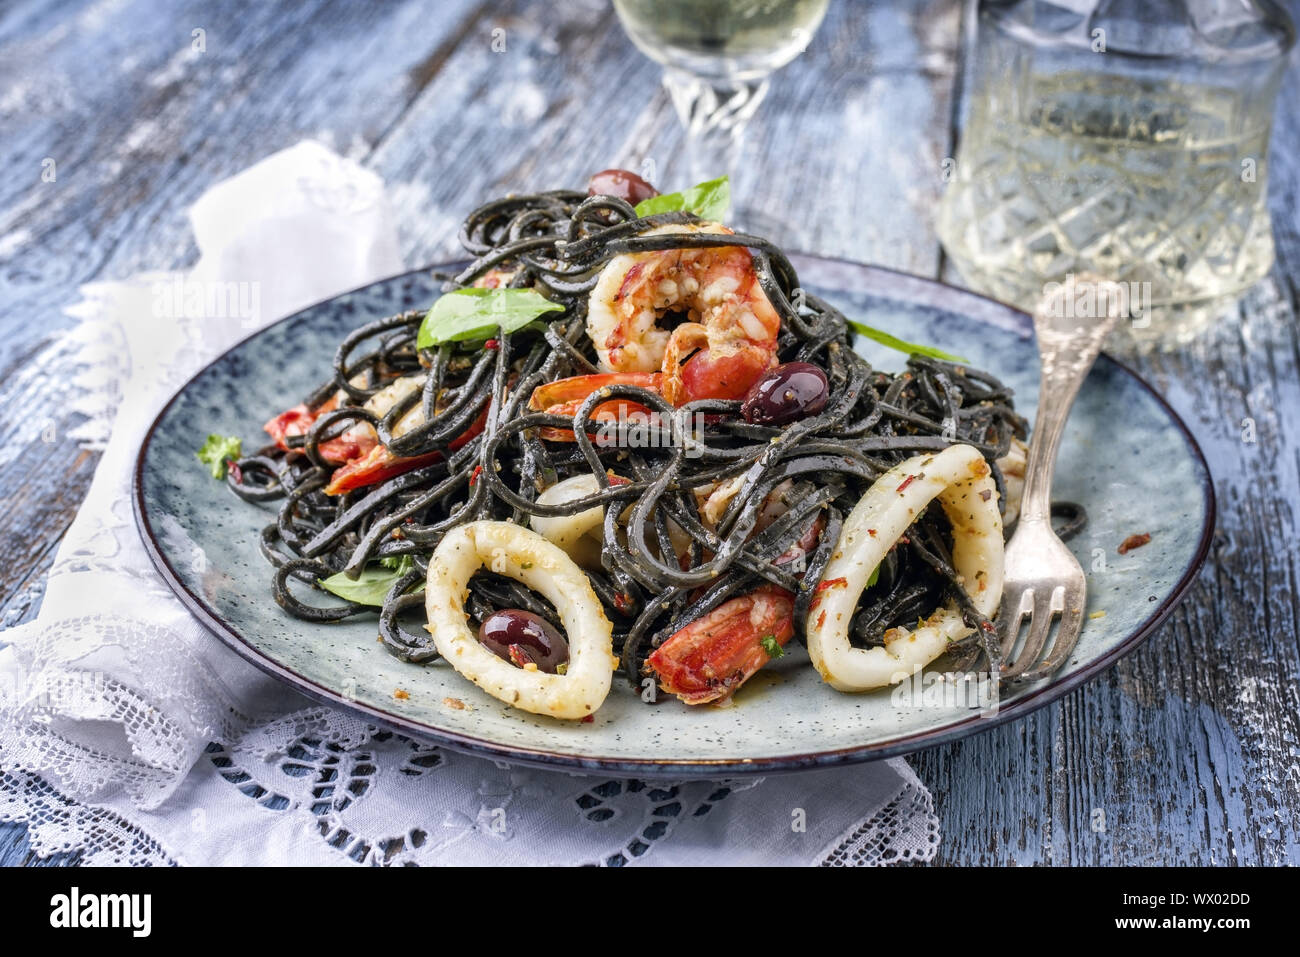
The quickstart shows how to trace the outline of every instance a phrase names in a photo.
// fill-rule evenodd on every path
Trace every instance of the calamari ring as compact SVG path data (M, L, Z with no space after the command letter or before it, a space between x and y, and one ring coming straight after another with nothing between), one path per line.
M529 521L532 529L560 548L582 566L600 568L600 542L592 540L591 533L602 528L605 511L603 506L598 505L570 515L558 516L531 515ZM574 476L549 487L538 496L537 501L540 505L558 505L599 494L601 488L595 476L588 473Z
M517 708L558 718L579 719L596 712L608 694L617 660L612 653L612 628L584 572L559 548L535 532L508 522L477 521L453 529L442 539L429 562L426 593L427 627L440 654L460 673L489 694ZM483 646L468 626L463 608L471 576L482 565L519 581L548 598L558 611L569 645L570 659L564 675L522 669L502 659Z
M953 528L953 565L979 612L991 617L999 607L1004 579L1003 534L996 487L988 465L976 448L957 444L938 453L914 456L879 477L844 521L836 548L824 572L806 624L807 647L813 663L824 679L839 691L858 692L897 683L942 655L950 643L972 633L952 601L932 614L918 629L894 628L884 635L884 647L853 648L847 630L870 575L927 504L937 498Z

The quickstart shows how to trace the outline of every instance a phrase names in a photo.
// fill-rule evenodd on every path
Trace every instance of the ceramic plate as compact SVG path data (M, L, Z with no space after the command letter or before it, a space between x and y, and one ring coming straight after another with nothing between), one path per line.
M308 308L239 343L191 380L162 411L141 448L135 479L135 511L147 547L164 577L193 613L242 656L310 695L362 712L381 724L431 738L450 747L533 764L641 774L720 776L824 766L904 753L980 731L1043 706L1107 668L1149 636L1183 595L1204 559L1213 525L1214 503L1208 467L1185 425L1150 387L1126 367L1103 355L1082 390L1065 433L1054 494L1087 507L1089 527L1070 544L1088 574L1088 617L1073 657L1057 675L1002 696L995 710L980 706L975 693L913 694L910 702L891 691L846 696L823 683L798 647L744 685L730 708L688 708L675 700L650 707L619 677L592 723L562 722L508 708L442 664L405 665L383 651L373 618L320 626L285 614L270 597L271 569L258 553L258 534L272 511L239 501L195 460L194 452L207 432L240 435L246 449L264 445L261 422L296 403L321 380L337 343L351 330L374 318L430 304L439 287L426 270L397 276ZM856 317L910 341L941 344L1013 385L1021 412L1033 416L1039 363L1027 316L1006 306L945 286L881 269L817 258L795 257L803 285ZM867 344L863 353L880 368L899 369L904 357ZM1150 533L1150 544L1121 556L1115 549L1130 533Z

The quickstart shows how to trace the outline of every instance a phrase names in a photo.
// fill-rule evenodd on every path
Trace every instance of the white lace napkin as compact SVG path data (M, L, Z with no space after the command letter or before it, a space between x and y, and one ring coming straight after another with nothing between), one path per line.
M80 352L75 407L87 416L76 437L104 453L85 502L60 546L37 621L2 633L0 653L0 820L25 821L38 854L79 849L91 863L279 864L283 863L854 864L931 859L938 845L931 796L902 760L740 782L647 783L524 769L464 755L374 727L356 715L317 704L245 663L196 622L154 573L135 529L128 497L133 461L146 429L166 399L213 355L266 322L333 294L403 269L380 179L315 143L303 142L210 189L190 211L201 259L188 274L161 273L83 287L84 300L72 309ZM209 296L222 289L220 309Z

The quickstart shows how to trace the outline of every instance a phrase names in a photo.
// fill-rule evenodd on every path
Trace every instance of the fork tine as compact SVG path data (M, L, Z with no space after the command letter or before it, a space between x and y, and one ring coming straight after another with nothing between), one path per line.
M1013 681L1038 662L1050 633L1053 621L1057 613L1063 606L1064 586L1058 586L1045 595L1035 595L1034 605L1028 634L1024 645L1014 661L1009 663L1000 674L1003 681Z
M1034 681L1052 674L1060 668L1072 652L1078 641L1082 628L1084 607L1086 600L1086 590L1084 585L1067 591L1059 630L1050 653L1041 665L1026 672L1022 677L1022 681Z
M1014 649L1024 618L1032 613L1033 603L1033 588L1025 588L1017 592L1010 590L1004 591L997 621L1000 641L1002 662L1005 663Z

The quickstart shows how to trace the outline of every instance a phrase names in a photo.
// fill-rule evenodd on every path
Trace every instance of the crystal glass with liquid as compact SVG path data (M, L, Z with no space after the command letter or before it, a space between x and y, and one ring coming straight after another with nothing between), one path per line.
M1286 13L1271 3L1249 0L987 0L980 5L967 120L940 210L939 231L945 250L965 280L980 291L1030 309L1053 284L1086 272L1126 284L1135 300L1123 329L1135 340L1168 344L1188 339L1270 269L1274 258L1267 198L1268 148L1274 102L1295 32Z
M733 195L744 192L744 182L737 183L736 163L746 125L766 95L769 75L801 54L822 22L830 0L614 0L614 6L628 35L641 52L665 67L664 82L687 132L687 157L691 184L727 174L733 178ZM755 228L753 210L734 210L732 220L749 218L746 228Z

